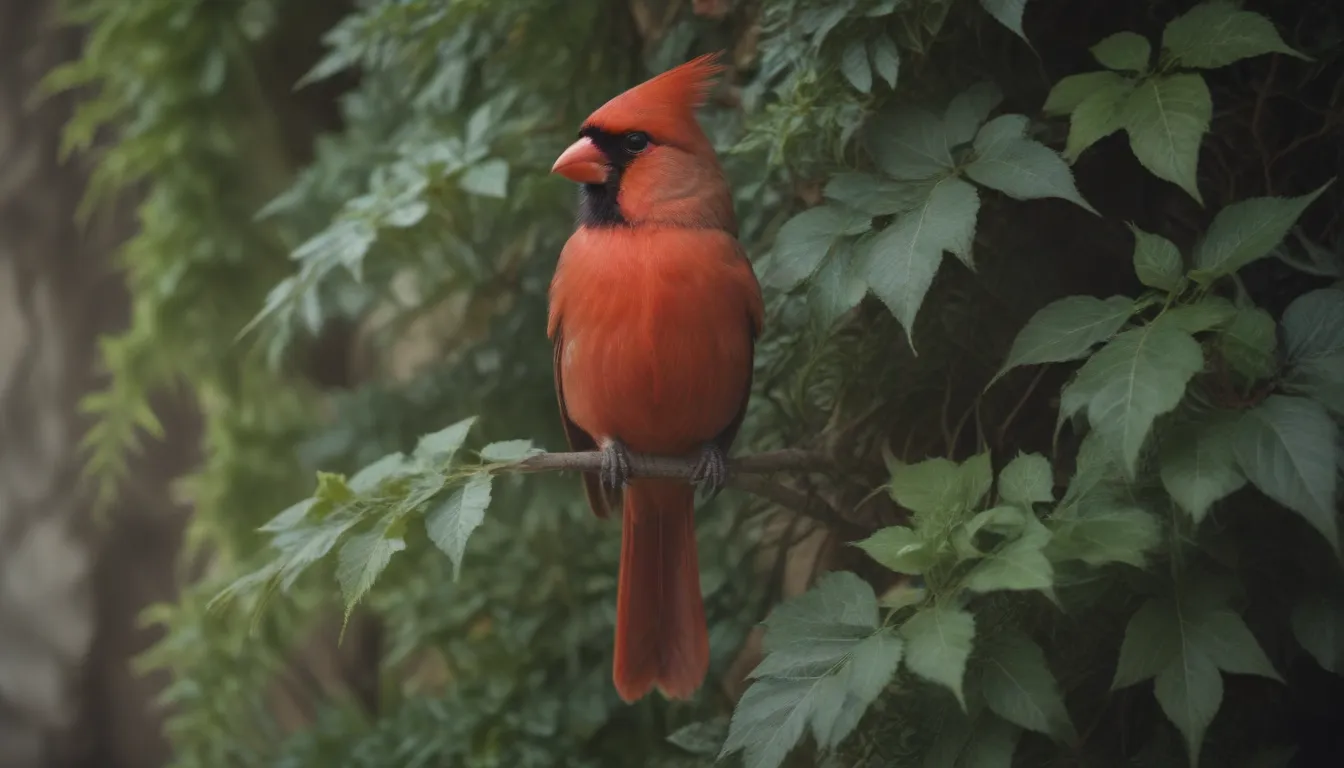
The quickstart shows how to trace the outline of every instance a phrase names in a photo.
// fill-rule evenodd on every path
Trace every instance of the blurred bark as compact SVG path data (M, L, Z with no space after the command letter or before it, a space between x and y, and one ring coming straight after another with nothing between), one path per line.
M78 54L79 35L52 23L57 0L0 0L0 271L0 768L154 766L167 757L151 698L163 681L134 675L127 664L152 638L135 620L144 605L174 596L173 565L180 537L181 515L169 501L167 483L190 461L194 439L181 414L163 413L170 440L135 463L135 485L101 525L93 521L81 482L80 438L88 425L76 410L79 398L102 384L97 373L97 336L126 326L127 305L124 288L112 268L111 254L130 229L129 211L110 209L86 227L77 226L73 217L87 178L87 165L56 160L60 131L71 111L72 97L33 100L35 83L53 66Z

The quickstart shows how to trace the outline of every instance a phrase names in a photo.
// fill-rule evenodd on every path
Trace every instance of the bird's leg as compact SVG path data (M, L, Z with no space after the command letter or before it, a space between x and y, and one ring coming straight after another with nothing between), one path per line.
M601 450L602 454L601 466L599 475L602 483L608 487L614 489L624 488L629 482L632 470L630 453L626 446L619 440L612 438L603 442Z
M717 442L711 441L702 446L700 457L693 471L691 479L693 483L702 484L711 499L717 495L727 480L728 470L727 458L723 450Z

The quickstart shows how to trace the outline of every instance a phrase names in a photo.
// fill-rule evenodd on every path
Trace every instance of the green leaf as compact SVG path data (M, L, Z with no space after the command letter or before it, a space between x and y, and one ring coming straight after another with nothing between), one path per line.
M916 181L928 179L946 173L955 166L947 143L943 121L931 112L921 108L903 108L879 113L869 124L865 132L865 144L878 167L893 178Z
M492 476L484 473L470 475L463 487L456 489L426 517L426 527L428 535L438 548L448 555L454 566L454 579L458 577L469 537L484 519L484 514L490 503Z
M878 623L878 605L871 588L855 574L841 571L826 574L809 590L778 605L765 620L766 631L763 640L764 659L751 673L752 677L781 676L812 676L825 674L842 661L860 640L872 634Z
M348 483L349 488L356 493L367 493L375 490L385 481L393 477L403 474L411 469L404 455L399 452L393 452L364 467L351 478Z
M450 425L439 431L423 435L419 440L414 452L416 457L444 465L448 464L464 442L477 417L472 416Z
M1212 504L1239 490L1247 481L1239 468L1233 450L1237 422L1235 413L1214 411L1188 424L1183 425L1165 438L1159 450L1160 475L1163 485L1176 503L1189 514L1196 525L1202 522Z
M891 497L904 507L915 513L915 524L917 529L949 518L955 520L978 507L987 494L993 482L992 469L988 452L971 457L963 465L944 458L936 458L908 465L899 465L893 469L890 484Z
M871 92L872 86L872 70L869 63L867 51L862 41L854 41L847 46L842 54L841 65L841 71L849 82L859 91L865 93Z
M1097 71L1066 76L1057 81L1051 90L1042 109L1046 115L1060 116L1072 113L1086 100L1098 92L1112 89L1129 84L1133 81L1115 72L1105 71Z
M1202 204L1197 181L1198 156L1202 137L1209 127L1212 114L1212 100L1203 78L1197 74L1179 74L1169 76L1149 78L1136 86L1131 92L1122 110L1122 118L1129 135L1131 148L1139 162L1157 177L1178 185Z
M1060 156L1040 143L1024 138L995 141L996 124L1017 117L1009 115L1000 117L986 124L977 135L975 141L976 159L964 169L967 176L978 183L1001 192L1015 199L1024 200L1054 197L1070 201L1095 214L1095 209L1083 199L1077 189L1070 168Z
M1179 619L1175 601L1168 598L1147 600L1132 616L1126 627L1112 684L1112 690L1124 688L1154 677L1168 666L1177 663L1183 647Z
M1161 527L1154 516L1138 508L1097 503L1084 505L1082 514L1061 518L1045 551L1050 560L1058 562L1077 560L1094 567L1118 562L1141 568L1145 567L1147 554L1156 549L1161 542Z
M1337 471L1335 461L1338 428L1322 405L1312 400L1282 395L1272 395L1260 405L1244 413L1236 424L1233 436L1233 451L1246 477L1265 495L1299 514L1322 534L1333 549L1339 550L1339 541L1336 514Z
M919 206L928 196L931 186L924 183L893 180L870 174L854 172L838 174L830 179L824 189L825 197L872 216L888 215L912 210Z
M1285 357L1289 367L1285 388L1292 393L1301 394L1316 400L1337 415L1344 415L1344 292L1336 288L1326 288L1305 293L1288 306L1281 320L1286 348Z
M523 439L515 439L493 442L483 447L480 452L481 458L487 462L516 462L533 455L543 452L533 447L531 440Z
M668 742L693 755L710 758L717 756L725 742L729 723L728 719L720 717L713 720L694 722L677 729L666 738Z
M803 211L792 218L781 227L776 237L769 269L764 281L774 287L787 291L813 274L832 247L841 237L860 234L871 227L870 217L863 212L835 205L821 205Z
M959 93L951 99L944 116L945 141L948 147L955 149L972 141L990 114L1003 101L1003 94L997 86L990 82L983 81L974 84Z
M1228 300L1219 296L1207 296L1192 304L1180 304L1170 307L1156 318L1154 322L1166 325L1192 335L1223 326L1232 321L1237 314L1237 308Z
M467 169L459 179L458 183L463 190L475 195L497 198L504 198L507 194L509 167L508 162L500 158L490 158Z
M900 216L871 240L863 262L865 276L870 289L885 303L905 329L909 341L913 346L913 328L917 313L940 265L944 251L950 251L969 265L979 205L978 194L973 186L959 179L947 179L935 184L919 207Z
M954 608L935 606L918 611L901 627L900 632L906 641L905 652L906 663L912 674L950 689L964 710L966 705L963 690L966 663L972 648L975 632L975 619L969 612Z
M1114 296L1103 300L1088 296L1069 296L1051 303L1036 313L1016 337L1005 361L995 380L1014 367L1045 363L1072 361L1086 356L1094 345L1111 338L1127 322L1134 312L1134 300L1123 296Z
M1268 197L1247 199L1226 207L1219 212L1194 251L1194 268L1191 273L1192 278L1204 285L1211 284L1217 278L1234 273L1248 264L1267 256L1279 244L1301 215L1333 182L1328 182L1307 195L1293 198Z
M1136 242L1133 258L1136 274L1143 284L1169 293L1175 292L1180 288L1184 278L1184 268L1181 255L1175 245L1162 236L1148 233L1131 224L1129 228L1134 235Z
M727 739L720 754L720 758L737 751L744 751L743 768L778 768L795 745L800 741L809 720L817 709L822 698L830 699L833 707L833 696L826 696L830 677L824 676L799 678L768 678L755 681L744 693L734 709Z
M1135 88L1137 81L1107 72L1095 74L1108 74L1117 78L1116 82L1106 84L1090 94L1073 110L1070 119L1070 126L1063 157L1070 162L1074 161L1087 149L1098 141L1126 127L1126 107Z
M1054 580L1053 567L1043 551L1051 537L1051 532L1033 517L1029 517L1024 532L1017 538L1003 544L995 551L987 555L964 579L963 584L966 588L976 592L1044 590L1053 586Z
M889 629L882 629L861 641L854 647L843 669L833 679L833 684L843 692L843 697L836 697L840 705L819 710L813 720L813 735L822 750L833 750L857 727L863 715L891 681L895 674L902 658L904 641Z
M891 88L895 88L899 78L900 62L899 51L894 41L886 35L880 35L869 42L870 54L873 68L876 72Z
M1090 50L1099 63L1111 70L1145 73L1148 69L1152 52L1150 43L1144 36L1128 31L1123 31L1107 37L1096 44Z
M1156 417L1172 411L1182 399L1187 383L1203 366L1204 361L1201 347L1191 336L1171 328L1150 324L1120 334L1089 359L1061 395L1061 414L1067 418L1086 406L1089 422L1111 449L1122 457L1126 471L1131 477L1136 471L1139 455Z
M317 492L314 497L303 499L287 508L257 529L259 532L274 533L293 529L305 521L313 507L320 503ZM321 486L323 476L333 476L328 473L319 473L319 483ZM340 479L339 475L333 477ZM341 487L344 488L343 481Z
M1271 376L1277 367L1275 352L1277 341L1275 323L1268 313L1254 306L1235 307L1234 314L1219 337L1219 351L1231 368L1252 380L1258 380Z
M407 548L404 541L400 536L389 535L389 526L380 526L375 529L352 537L346 541L339 552L336 574L345 600L347 617L358 602L368 591L376 579L386 568L394 554Z
M1023 40L1029 43L1023 29L1023 21L1024 11L1027 0L979 0L982 7L996 20Z
M1179 60L1183 66L1208 69L1225 66L1239 60L1269 53L1283 53L1300 59L1311 60L1288 46L1282 39L1272 22L1257 13L1241 10L1234 4L1220 0L1213 0L1200 4L1168 23L1163 33L1162 46Z
M1155 678L1155 695L1165 714L1184 736L1192 767L1198 765L1205 732L1219 709L1223 696L1223 680L1217 668L1204 654L1194 653L1185 656L1183 663L1166 666Z
M807 304L809 309L826 327L859 304L867 293L868 288L866 283L858 272L859 266L855 264L854 249L848 242L841 242L834 247L830 254L808 283Z
M880 564L897 573L914 574L921 574L935 562L937 553L928 547L918 534L910 528L899 526L892 526L879 530L866 539L855 544Z
M272 538L272 543L280 552L281 565L278 575L282 588L289 589L308 567L327 555L348 531L359 522L359 518L347 510L336 512L318 522L281 532Z
M1021 728L982 710L974 719L955 711L946 714L940 719L934 740L924 752L923 768L1011 768L1018 741L1022 733Z
M1047 664L1044 652L1033 640L1018 630L1011 630L995 638L983 655L983 674L981 685L985 701L990 710L1007 721L1026 729L1049 735L1066 743L1075 743L1077 736L1067 711L1058 685Z
M1054 498L1053 488L1054 484L1052 468L1048 459L1037 453L1026 454L1020 453L1000 471L998 489L999 497L1002 501L1020 505L1029 508L1031 504L1039 502L1052 502Z
M1293 609L1291 617L1292 630L1297 641L1316 661L1323 669L1336 674L1344 673L1344 602L1321 595L1312 595L1299 600Z
M998 506L979 513L953 530L951 539L954 549L962 560L983 558L985 552L977 538L981 530L1005 537L1017 537L1028 524L1027 512L1016 506Z

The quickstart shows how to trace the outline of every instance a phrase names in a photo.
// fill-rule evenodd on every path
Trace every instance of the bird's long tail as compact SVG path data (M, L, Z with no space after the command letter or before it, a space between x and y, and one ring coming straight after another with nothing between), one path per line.
M700 586L694 522L694 487L683 481L644 479L632 481L625 490L613 677L618 694L627 702L641 698L655 686L671 699L689 699L704 681L709 661L709 646Z

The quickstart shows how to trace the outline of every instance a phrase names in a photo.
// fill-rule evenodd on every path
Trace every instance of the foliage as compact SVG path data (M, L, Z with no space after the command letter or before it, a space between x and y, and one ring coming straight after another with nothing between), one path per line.
M1270 16L1220 0L1198 3L1085 3L1056 28L1036 22L1060 10L1046 0L770 0L753 3L366 0L357 4L68 0L70 18L91 25L84 58L50 75L52 88L92 87L66 139L87 148L103 126L116 132L98 164L94 193L143 188L139 229L122 260L136 305L129 330L103 344L110 385L91 398L90 469L113 494L139 432L158 432L150 395L182 382L205 413L202 469L188 486L207 569L176 603L150 612L167 632L143 663L171 671L169 732L178 766L257 765L751 765L995 766L1136 761L1220 765L1284 745L1292 735L1265 706L1344 666L1338 489L1344 458L1344 297L1338 187L1323 166L1339 161L1341 61L1283 7ZM815 446L836 465L780 477L771 503L728 492L698 517L713 658L711 681L694 703L622 705L609 684L618 536L585 510L575 479L519 472L518 460L560 446L545 329L545 285L572 224L572 189L546 172L587 112L635 81L710 48L726 48L730 72L702 116L733 182L742 239L767 290L768 328L757 349L756 388L738 451ZM381 638L348 680L319 679L297 651L366 635ZM836 517L866 534L815 559L806 544ZM326 51L290 73L274 51L304 51L323 32ZM300 117L299 98L317 113L338 93L334 125ZM1103 69L1078 72L1072 49L1086 50ZM744 638L763 620L760 650Z

